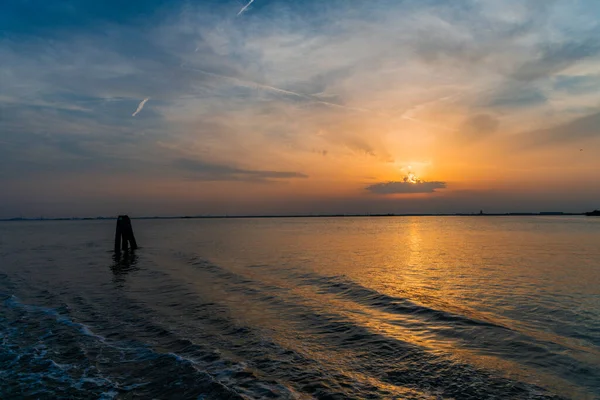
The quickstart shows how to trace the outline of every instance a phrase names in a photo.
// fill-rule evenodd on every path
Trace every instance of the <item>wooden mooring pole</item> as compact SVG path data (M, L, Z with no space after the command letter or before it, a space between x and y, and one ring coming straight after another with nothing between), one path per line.
M138 248L134 235L130 218L126 215L118 215L115 237L114 250L117 254L122 250L127 252L129 245L133 251Z

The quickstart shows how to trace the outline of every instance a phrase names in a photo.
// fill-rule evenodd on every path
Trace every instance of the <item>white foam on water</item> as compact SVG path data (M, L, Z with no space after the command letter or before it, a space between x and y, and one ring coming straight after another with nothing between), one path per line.
M10 307L22 309L29 312L39 312L54 317L56 321L64 325L71 326L79 329L80 332L87 336L92 337L102 342L107 342L106 338L93 332L90 327L82 323L76 322L64 315L59 313L57 309L40 306L31 305L20 302L16 296L10 295L4 302ZM51 335L53 333L51 332L45 336Z

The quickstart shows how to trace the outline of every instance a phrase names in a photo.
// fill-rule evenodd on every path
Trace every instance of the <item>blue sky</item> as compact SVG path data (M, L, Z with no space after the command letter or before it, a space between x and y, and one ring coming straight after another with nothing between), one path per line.
M338 1L148 1L144 2L34 1L5 1L0 6L0 183L5 194L0 197L0 217L19 215L176 214L350 212L416 212L565 210L578 211L600 206L599 159L600 141L600 2L590 0ZM415 182L404 181L409 173L421 177Z

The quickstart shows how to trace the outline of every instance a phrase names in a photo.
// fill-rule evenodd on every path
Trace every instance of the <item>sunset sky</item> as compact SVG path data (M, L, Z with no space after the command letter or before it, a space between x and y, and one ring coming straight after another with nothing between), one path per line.
M0 217L37 216L224 214L397 213L548 211L587 211L600 205L600 0L306 0L202 1L2 1L0 8Z

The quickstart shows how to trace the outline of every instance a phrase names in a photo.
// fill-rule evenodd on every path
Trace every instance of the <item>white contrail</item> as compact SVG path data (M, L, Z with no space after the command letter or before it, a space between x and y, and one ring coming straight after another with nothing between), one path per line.
M319 104L331 107L354 111L372 113L377 113L376 111L363 108L351 107L325 101L310 95L295 92L251 81L241 79L210 72L197 68L186 67L182 65L183 68L198 72L202 74L230 81L235 83L240 86L256 89L260 89L273 92L301 98Z
M402 119L437 128L448 131L454 132L457 130L450 128L441 125L428 122L412 117L422 109L430 105L441 102L452 100L456 98L461 96L461 94L455 94L428 101L411 107L407 109L403 109L401 114L399 117ZM399 111L393 113L393 116L397 115Z
M364 108L347 106L325 101L317 97L271 86L237 78L210 72L197 68L188 67L183 64L180 66L182 68L198 72L205 75L233 82L237 85L254 89L260 89L304 99L312 102L316 104L320 104L329 107L350 111L373 114L385 118L393 118L398 116L380 111ZM421 124L449 131L456 131L453 129L436 124L431 123L412 117L408 111L399 116L400 118ZM447 100L453 96L449 96L444 98L436 100ZM423 105L430 103L432 102L428 102Z
M250 0L238 13L237 16L238 16L245 12L250 5L254 2L254 0Z
M150 98L144 98L139 104L136 110L132 115L134 117L142 110L145 104L149 99Z

